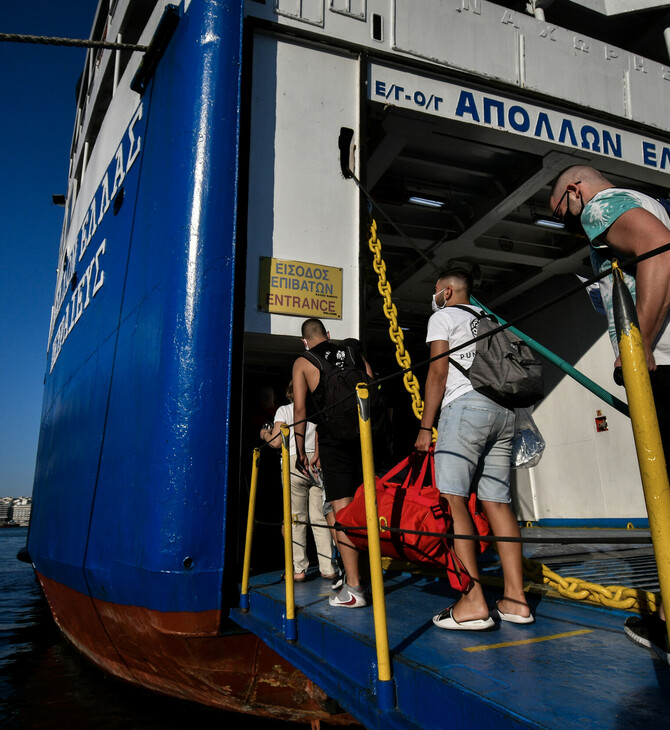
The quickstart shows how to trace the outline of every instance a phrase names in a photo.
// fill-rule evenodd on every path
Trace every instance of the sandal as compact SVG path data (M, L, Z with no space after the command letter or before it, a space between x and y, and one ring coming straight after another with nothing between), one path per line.
M454 619L453 614L454 603L433 617L433 624L442 629L453 630L484 631L494 627L494 621L490 616L484 619L478 619L466 620L459 622Z
M501 599L496 602L493 611L495 611L501 621L519 624L531 624L536 620L532 614L526 617L517 614L509 613L503 613L498 606Z

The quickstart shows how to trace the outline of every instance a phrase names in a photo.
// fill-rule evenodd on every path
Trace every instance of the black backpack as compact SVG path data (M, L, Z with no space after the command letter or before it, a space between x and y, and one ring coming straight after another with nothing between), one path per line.
M477 341L475 357L469 370L464 368L452 358L448 358L471 382L474 390L488 397L495 402L510 409L528 407L536 404L544 395L541 362L537 359L528 345L507 328ZM479 336L494 330L500 325L494 315L479 311L477 334ZM465 306L453 305L472 314L472 310Z
M359 367L352 346L338 346L338 349L346 353L345 358L340 365L334 364L316 352L310 350L301 354L319 368L323 385L324 399L323 407L325 411L317 419L326 426L331 435L340 440L348 440L358 438L359 430L357 400L355 394L358 383L369 383L371 379L364 367ZM369 392L371 406L375 406L377 398L377 389L371 388Z

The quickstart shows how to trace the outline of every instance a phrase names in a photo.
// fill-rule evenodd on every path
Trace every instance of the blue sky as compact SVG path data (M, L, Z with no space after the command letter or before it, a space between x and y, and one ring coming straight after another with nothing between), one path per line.
M4 105L0 117L0 152L2 162L0 180L0 247L3 259L0 268L0 496L31 496L40 421L50 311L53 295L63 209L52 204L51 194L66 192L69 153L75 110L75 86L85 60L85 49L0 42L0 97ZM87 39L94 17L96 0L1 0L0 5L0 32Z

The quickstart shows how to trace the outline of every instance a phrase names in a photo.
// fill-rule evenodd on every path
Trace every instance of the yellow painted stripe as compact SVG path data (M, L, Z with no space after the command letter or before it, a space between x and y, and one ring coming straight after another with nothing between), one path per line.
M593 630L583 629L575 631L562 633L554 635L523 640L506 642L490 645L483 645L465 648L464 650L470 652L481 651L535 643L563 638L571 637L577 635L591 633Z

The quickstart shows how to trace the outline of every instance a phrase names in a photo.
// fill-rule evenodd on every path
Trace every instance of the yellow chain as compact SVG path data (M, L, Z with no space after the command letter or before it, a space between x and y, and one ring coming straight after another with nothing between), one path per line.
M660 596L651 592L620 586L603 586L572 577L561 577L544 564L524 558L524 574L535 583L547 585L558 592L562 596L575 600L586 601L610 607L646 613L652 613L659 609L660 603Z
M420 393L419 382L411 371L411 357L405 348L403 333L398 324L396 307L391 298L391 286L386 276L386 265L381 256L381 242L377 235L377 223L372 217L370 225L369 247L374 256L373 267L378 276L378 290L383 299L383 311L389 322L389 335L396 348L396 359L402 370L408 370L404 373L403 380L404 384L412 399L412 408L417 419L421 419L424 405Z
M659 597L655 593L619 586L602 586L571 577L564 578L554 572L544 564L524 558L524 574L536 583L550 586L565 598L588 601L610 607L648 612L654 612L660 605ZM418 381L411 371L411 357L405 348L403 333L398 324L396 307L391 298L391 286L386 277L386 266L381 254L381 242L377 235L377 223L372 217L370 223L369 247L374 256L373 267L378 276L378 290L383 299L383 311L389 322L389 335L396 348L396 360L405 373L403 379L404 384L412 399L412 408L417 419L421 420L424 404L421 395ZM407 564L405 569L413 569L412 572L422 572L418 567ZM433 440L437 431L433 428ZM388 564L390 559L384 559Z

